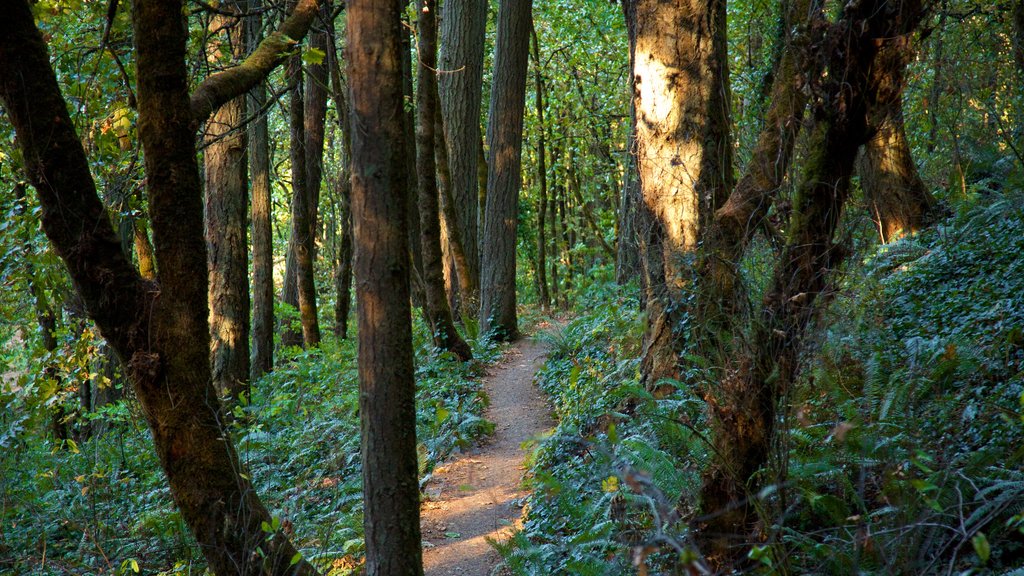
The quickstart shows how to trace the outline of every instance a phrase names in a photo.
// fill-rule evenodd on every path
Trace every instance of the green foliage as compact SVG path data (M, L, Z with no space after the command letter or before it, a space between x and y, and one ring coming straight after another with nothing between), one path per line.
M39 382L25 375L19 388L0 395L0 572L53 574L136 573L202 573L203 561L182 519L174 507L138 405L129 398L81 415L83 421L97 424L97 434L58 441L46 434L47 420ZM361 478L355 341L328 338L318 350L297 352L291 360L252 385L252 397L235 408L231 432L253 483L275 518L265 529L289 533L304 555L331 574L342 575L357 572L363 554ZM422 472L427 475L440 460L493 430L481 416L486 400L477 377L483 364L496 360L499 350L488 341L472 341L477 362L461 363L432 349L424 324L417 323L417 416ZM77 356L65 353L65 365Z
M506 544L498 546L507 567L515 574L625 574L638 562L654 567L669 567L686 561L685 528L676 506L680 501L692 501L700 468L706 458L705 448L689 424L700 419L699 403L682 389L657 400L639 385L638 361L642 317L636 308L635 288L621 289L613 285L593 283L582 314L557 333L548 336L553 349L537 380L549 395L560 422L555 432L538 447L532 462L527 521L522 531Z

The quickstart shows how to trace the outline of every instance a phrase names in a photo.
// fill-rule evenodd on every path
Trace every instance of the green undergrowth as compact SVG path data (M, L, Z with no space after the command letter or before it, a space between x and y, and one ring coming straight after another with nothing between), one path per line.
M525 526L507 543L497 545L506 565L515 575L552 574L578 575L631 573L635 553L650 554L649 563L664 563L665 549L682 546L679 501L691 501L698 475L707 453L692 423L700 419L701 406L693 396L679 389L657 400L639 385L639 344L643 328L635 287L619 288L606 284L592 286L580 301L591 303L558 333L551 336L552 352L537 377L539 385L549 395L559 423L554 433L539 446L532 459L528 486L532 489Z
M786 481L757 495L762 539L746 545L756 573L772 574L1019 574L1024 562L1024 194L985 197L923 233L854 257L836 278L834 295L808 332L799 380L787 399L780 425L784 431L772 466L786 466ZM638 386L642 320L633 290L594 286L580 315L553 338L553 352L538 378L561 421L555 433L539 446L532 461L527 520L521 532L499 549L513 574L598 575L677 573L697 554L686 527L696 508L700 472L709 460L704 405L696 391L715 382L700 357L685 356L682 383L657 400ZM770 270L763 266L745 266L747 284L756 287Z
M205 574L204 564L179 513L175 511L138 404L129 398L78 418L103 423L104 432L74 441L57 442L45 429L45 407L31 404L43 397L33 386L40 385L24 377L21 390L0 394L0 524L0 573L67 574ZM253 482L275 519L265 530L287 532L305 556L330 575L357 573L363 552L357 379L354 342L327 339L319 350L295 353L289 361L252 385L252 401L236 408L232 433ZM476 361L465 364L432 350L426 327L418 321L414 334L417 353L417 417L421 473L426 477L440 460L492 431L493 425L480 416L487 402L479 380L482 366L497 359L499 349L483 338L472 342Z

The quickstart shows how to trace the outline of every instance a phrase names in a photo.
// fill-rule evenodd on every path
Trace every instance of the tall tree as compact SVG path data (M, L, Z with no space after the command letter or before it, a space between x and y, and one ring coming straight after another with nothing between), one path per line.
M535 27L531 27L532 54L534 66L535 100L537 119L537 168L538 190L537 227L537 275L538 293L541 307L545 310L550 307L550 298L546 271L547 263L547 255L546 222L548 197L547 174L547 153L546 148L547 130L544 118L545 98L544 85L538 38Z
M501 0L499 7L494 62L494 75L488 120L488 185L481 254L480 324L483 331L493 331L498 338L511 340L518 336L516 301L516 234L519 192L521 187L521 158L526 79L532 18L532 0Z
M444 1L440 34L441 40L439 66L442 73L439 78L440 101L446 138L454 202L448 204L452 210L445 216L457 234L449 234L456 257L462 301L462 313L472 314L479 299L480 279L479 228L477 167L481 148L480 120L483 82L484 48L488 2L483 0Z
M435 123L438 107L438 92L436 71L437 49L437 39L436 0L417 0L417 19L418 53L416 107L416 152L419 210L423 274L425 313L430 324L435 346L455 354L461 361L472 359L471 349L456 330L445 290L441 238L437 168L435 153Z
M275 34L241 65L206 79L189 98L185 61L187 33L182 2L139 0L133 5L133 25L137 60L139 132L144 151L157 269L156 282L142 279L124 253L96 191L81 141L75 132L28 2L11 2L0 24L0 99L15 128L31 182L40 197L44 230L64 263L88 313L127 368L176 503L212 570L220 576L240 574L316 574L281 532L270 534L260 528L272 518L256 494L221 423L220 406L210 379L206 247L203 235L203 200L195 147L195 129L216 108L252 87L281 61L291 39L302 38L317 7L315 0L303 0Z
M205 223L210 281L209 292L212 378L215 386L222 395L237 398L247 392L249 377L249 324L250 304L248 272L247 211L247 183L246 132L242 127L246 112L246 97L243 93L216 110L206 125L204 158L205 166ZM215 16L213 23L218 35L218 44L226 45L226 50L233 61L240 61L246 52L241 15L247 7L234 0L221 4L222 13Z
M348 88L343 77L338 54L338 43L332 28L328 37L330 43L328 53L332 91L341 137L338 182L338 223L341 228L335 256L334 271L334 279L336 295L334 334L340 338L347 338L351 298L352 267L353 253L352 244L353 240L351 210L351 113L348 103Z
M633 100L636 119L636 146L641 205L637 207L637 227L643 271L647 317L643 346L642 372L648 385L654 385L664 377L678 377L679 319L683 287L687 280L686 256L696 249L702 226L724 199L732 181L731 150L729 131L725 1L721 0L669 3L652 0L627 0L625 11L631 40Z
M250 375L252 380L271 371L273 366L274 314L273 245L272 238L270 162L268 128L268 120L264 107L266 99L266 89L261 81L248 92L248 113L252 120L248 128L249 171L251 195L252 257L252 329ZM262 0L250 0L251 14L245 19L246 37L249 51L255 50L262 38Z
M407 177L404 146L400 0L350 0L346 7L348 23L348 69L352 114L352 202L356 252L355 267L358 315L360 409L366 555L367 576L420 576L422 568L416 440L415 389L411 328L409 256L407 237Z

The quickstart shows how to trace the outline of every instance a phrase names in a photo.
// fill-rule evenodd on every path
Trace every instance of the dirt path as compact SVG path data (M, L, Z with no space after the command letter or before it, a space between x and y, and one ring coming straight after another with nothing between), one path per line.
M426 576L488 576L501 559L485 539L504 540L521 521L523 461L527 453L520 445L555 427L541 391L533 385L533 376L543 363L547 346L524 338L515 344L484 380L484 388L491 402L484 416L495 424L495 432L484 443L436 470L425 490L430 499L423 504L421 517L424 545L424 566Z

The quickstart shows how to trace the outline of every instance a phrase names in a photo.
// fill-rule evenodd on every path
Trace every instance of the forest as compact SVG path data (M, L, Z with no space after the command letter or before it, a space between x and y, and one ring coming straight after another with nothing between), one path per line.
M77 575L472 576L717 574L1024 575L1024 0L1 0L0 62L0 574Z

